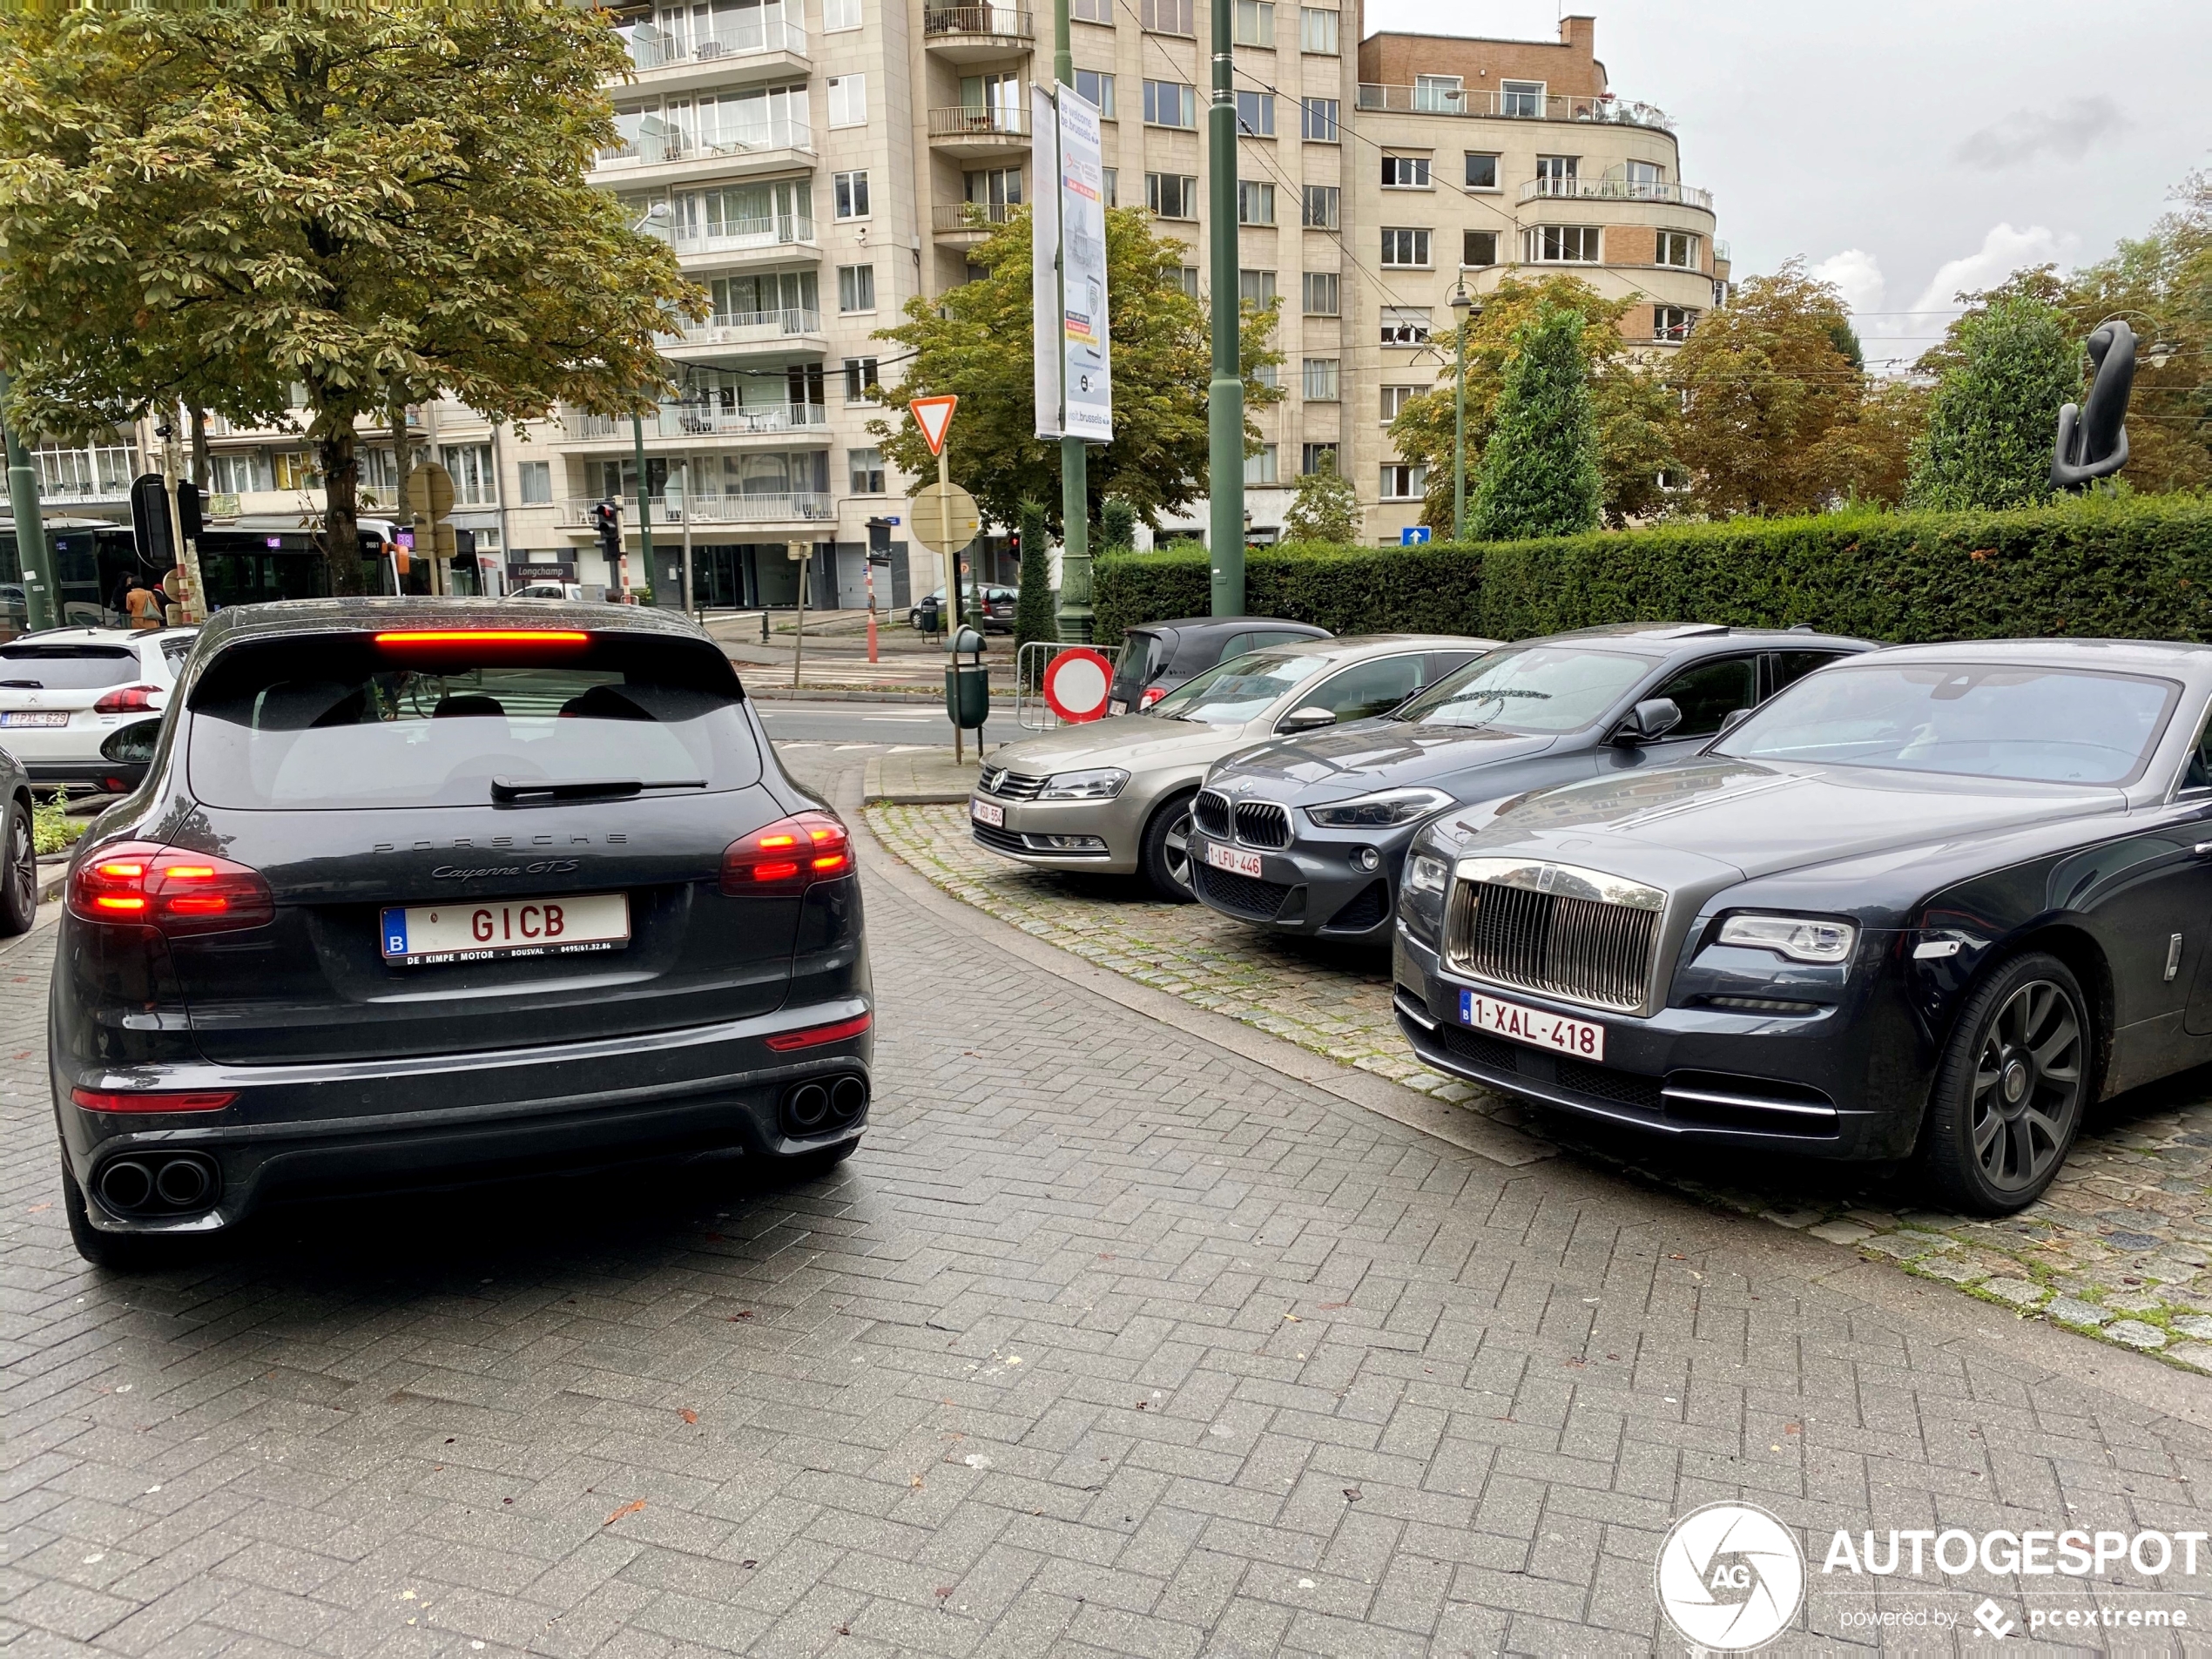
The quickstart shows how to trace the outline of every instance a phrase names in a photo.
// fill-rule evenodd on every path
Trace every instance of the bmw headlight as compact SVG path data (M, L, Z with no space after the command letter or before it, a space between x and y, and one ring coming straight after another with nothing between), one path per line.
M1323 828L1386 829L1411 823L1453 806L1455 798L1442 790L1426 787L1406 787L1382 791L1339 802L1305 808L1307 818L1316 826Z
M1723 919L1718 936L1719 943L1770 950L1791 961L1834 966L1849 961L1857 935L1853 925L1834 920L1740 914Z
M1051 775L1035 798L1040 800L1103 800L1116 798L1131 776L1125 769L1101 768Z

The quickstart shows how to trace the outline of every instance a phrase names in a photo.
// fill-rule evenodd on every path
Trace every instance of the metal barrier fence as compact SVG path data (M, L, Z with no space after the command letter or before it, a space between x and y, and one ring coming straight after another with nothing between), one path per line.
M1092 651L1116 668L1123 647L1073 644L1033 640L1020 646L1015 656L1015 719L1019 727L1039 732L1050 731L1067 724L1045 702L1042 691L1044 674L1051 660L1062 652L1076 650Z

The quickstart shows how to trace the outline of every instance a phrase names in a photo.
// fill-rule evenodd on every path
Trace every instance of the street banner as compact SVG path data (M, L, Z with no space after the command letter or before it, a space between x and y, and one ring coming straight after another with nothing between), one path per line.
M1113 437L1103 163L1099 111L1065 85L1057 87L1057 109L1051 91L1032 85L1032 106L1035 134L1054 136L1050 159L1039 145L1039 174L1057 178L1058 189L1040 189L1032 209L1035 434L1039 438L1076 436L1102 444Z

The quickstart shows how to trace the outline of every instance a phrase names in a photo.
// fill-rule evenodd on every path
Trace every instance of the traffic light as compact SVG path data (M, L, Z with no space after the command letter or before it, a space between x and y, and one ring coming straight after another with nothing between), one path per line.
M595 507L595 525L601 550L608 561L610 577L619 560L622 551L621 510L619 502L612 500L602 500Z
M148 473L132 481L130 497L135 546L142 564L149 570L165 570L178 563L177 551L173 544L165 482L160 474Z
M892 525L889 521L878 517L872 517L867 523L867 561L871 565L887 566L892 563L891 542Z
M1007 537L1007 550L1009 556L1018 563L1022 551L1022 542L1019 529L1009 532Z
M176 487L177 516L183 540L197 542L203 529L202 493L199 486L190 481L180 481Z

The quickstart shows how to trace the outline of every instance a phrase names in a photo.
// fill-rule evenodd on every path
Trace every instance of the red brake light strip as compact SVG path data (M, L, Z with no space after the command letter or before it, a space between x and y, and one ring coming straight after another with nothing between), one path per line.
M437 645L474 644L583 644L589 642L590 635L579 631L489 630L388 631L374 636L378 645Z

